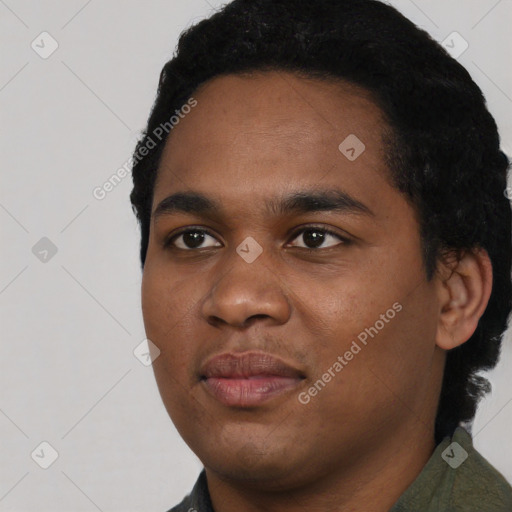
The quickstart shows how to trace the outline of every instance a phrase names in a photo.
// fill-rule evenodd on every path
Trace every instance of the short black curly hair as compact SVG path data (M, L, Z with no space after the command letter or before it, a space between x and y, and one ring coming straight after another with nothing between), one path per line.
M493 290L487 307L474 333L467 342L448 352L435 424L435 438L438 443L462 422L472 421L479 399L490 390L490 383L476 372L496 366L512 303L511 260L511 205L505 194L509 160L501 150L497 126L487 107L482 93L465 68L449 55L441 45L388 4L374 0L234 0L210 17L187 29L180 37L176 53L162 69L156 98L145 129L133 153L131 204L141 226L140 260L143 269L148 245L153 191L159 163L166 138L162 139L141 159L142 150L155 144L153 133L206 81L221 75L271 70L294 72L301 76L353 83L369 91L384 115L391 130L386 146L386 161L393 184L413 206L419 218L426 277L431 281L440 258L448 252L459 255L476 248L486 249L493 265Z

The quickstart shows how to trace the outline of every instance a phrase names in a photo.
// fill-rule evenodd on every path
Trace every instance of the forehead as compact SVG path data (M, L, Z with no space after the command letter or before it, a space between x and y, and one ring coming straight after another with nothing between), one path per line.
M388 172L384 162L383 129L387 128L383 115L366 90L342 81L334 82L300 77L294 74L282 72L261 72L249 75L229 75L217 77L201 86L193 95L198 105L184 116L169 135L162 157L155 187L155 204L171 192L179 190L215 191L217 196L243 204L248 200L256 201L274 195L279 190L315 185L335 186L339 184L355 193L373 194L369 182L375 187L386 180Z

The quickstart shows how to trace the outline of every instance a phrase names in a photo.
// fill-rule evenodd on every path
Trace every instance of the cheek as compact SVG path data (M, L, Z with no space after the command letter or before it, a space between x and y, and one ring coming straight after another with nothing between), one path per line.
M171 295L165 292L167 287L164 281L157 278L156 274L146 265L142 280L141 299L142 313L147 337L162 350L162 335L165 330L169 328L172 323L173 318L165 313L173 311L171 297Z
M337 353L344 350L359 333L367 326L374 323L378 318L379 313L384 312L393 302L390 297L379 297L375 290L369 291L372 283L365 281L364 275L352 272L351 275L343 274L339 277L331 276L328 280L316 281L308 281L303 296L309 299L302 301L296 301L294 306L298 311L298 315L309 338L315 345L315 350L322 348L328 352ZM295 294L299 297L299 289ZM382 304L386 304L384 310Z
M332 392L322 392L325 400L333 400L333 406L346 394L352 397L352 404L360 397L364 402L370 396L386 394L387 384L389 393L400 393L405 381L421 380L429 370L434 348L435 328L435 303L432 299L430 286L424 283L419 285L423 278L421 268L417 270L411 265L399 275L393 273L394 268L390 264L386 269L365 273L355 273L341 280L331 280L321 285L309 283L309 296L315 299L299 306L304 308L300 315L314 344L315 372L313 380L321 378L330 368L336 375L329 387ZM331 369L341 355L347 362L341 371Z
M182 284L176 282L171 273L158 271L157 267L146 266L143 275L141 293L142 314L147 337L158 347L165 359L168 352L176 352L169 360L177 367L178 361L184 355L179 346L184 345L180 334L183 324L191 314L191 310L194 303L193 297L189 297L188 289Z
M158 272L154 266L146 265L142 281L141 297L143 318L147 338L155 344L160 351L159 356L154 360L152 365L157 385L164 404L172 420L180 425L191 412L187 392L194 383L194 376L191 371L191 362L194 357L194 345L191 341L190 325L194 323L190 316L197 313L191 309L193 303L198 301L194 298L187 299L188 290L183 285L174 281L169 272Z

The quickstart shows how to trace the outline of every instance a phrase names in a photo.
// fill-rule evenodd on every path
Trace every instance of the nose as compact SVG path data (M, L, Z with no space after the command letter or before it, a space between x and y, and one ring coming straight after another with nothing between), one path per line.
M282 277L267 258L261 255L254 262L248 263L234 251L225 260L221 268L217 267L211 271L221 276L213 282L211 289L202 306L202 313L207 322L216 326L224 324L240 328L245 328L259 319L265 319L270 324L280 325L287 322L291 314L291 308L286 292L286 287Z

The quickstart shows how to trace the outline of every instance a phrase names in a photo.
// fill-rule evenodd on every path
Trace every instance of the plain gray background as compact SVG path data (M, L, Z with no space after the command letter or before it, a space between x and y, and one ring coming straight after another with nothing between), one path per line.
M91 193L126 163L143 128L155 96L160 70L172 55L180 31L208 15L223 2L215 0L152 1L90 0L55 1L0 0L1 67L0 76L2 186L0 194L0 222L2 237L0 280L1 331L0 404L0 511L167 511L190 491L202 466L174 429L159 396L151 366L145 366L133 353L145 338L140 309L139 231L129 204L132 177L128 176L101 201ZM422 1L400 0L389 2L441 42L456 31L470 45L458 58L484 92L501 132L503 150L512 155L511 0L430 0ZM495 390L480 406L473 429L475 446L512 482L511 403L512 340L508 334L498 368L489 374ZM54 449L58 457L46 470L39 466L51 462ZM456 36L455 49L462 50L464 42ZM52 44L59 47L50 55Z

